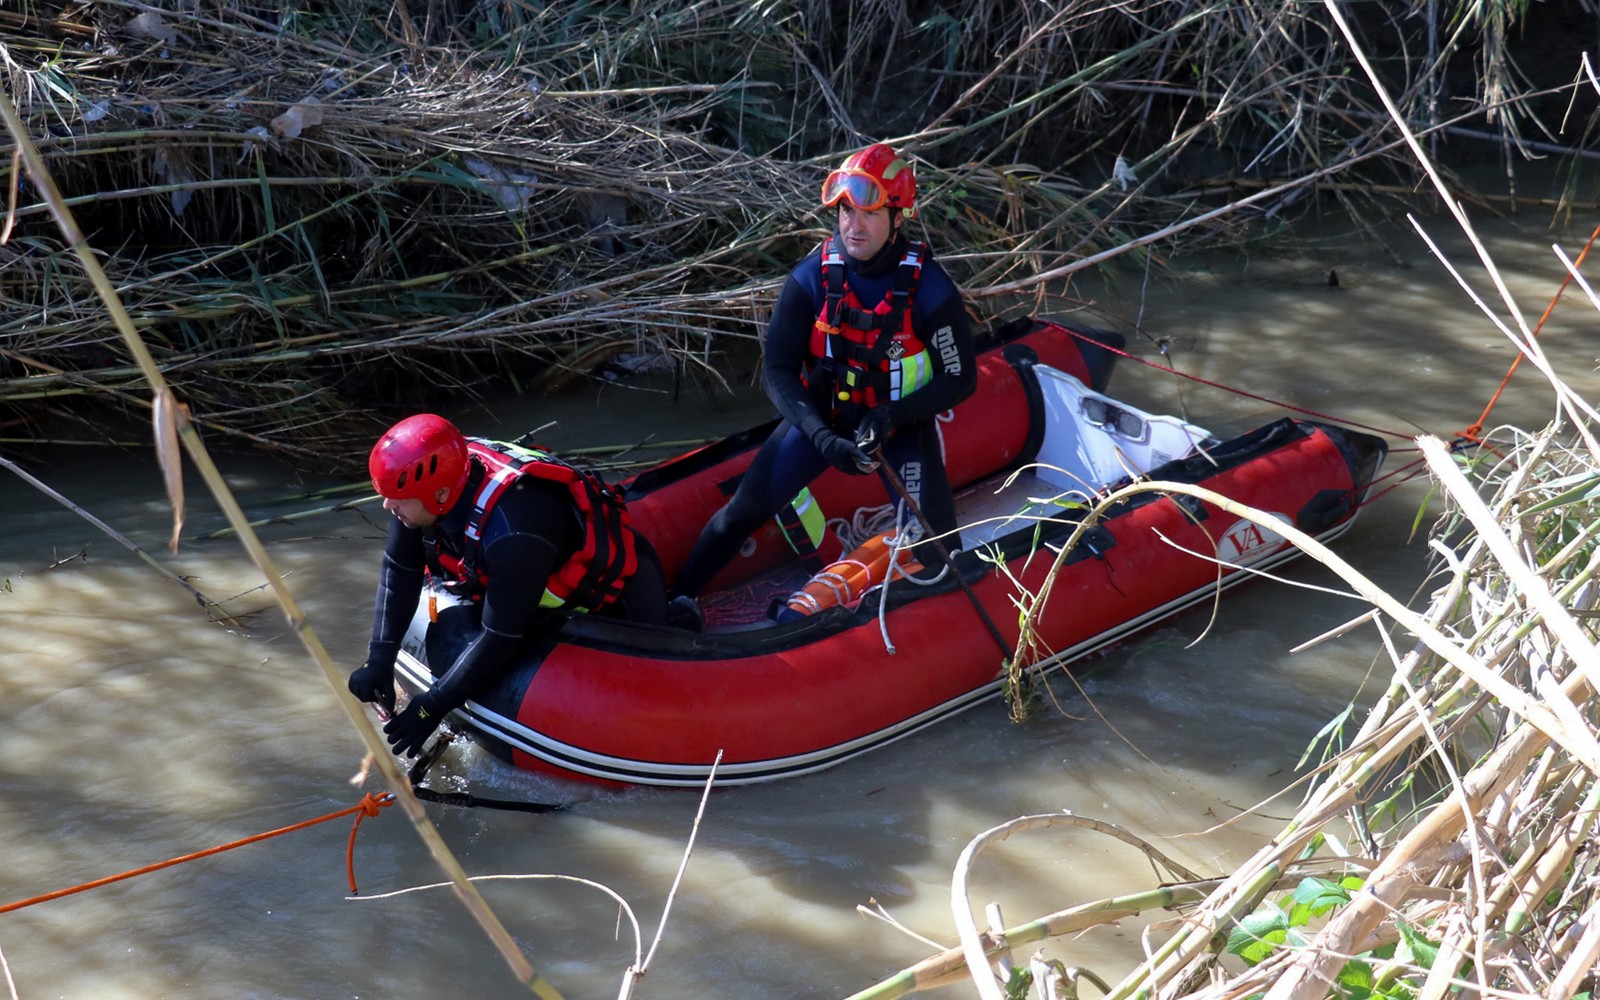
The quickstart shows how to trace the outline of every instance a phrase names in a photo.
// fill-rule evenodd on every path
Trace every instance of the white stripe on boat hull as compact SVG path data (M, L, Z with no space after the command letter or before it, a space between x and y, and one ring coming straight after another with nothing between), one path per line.
M658 786L698 787L704 784L711 771L711 764L678 764L606 756L558 741L469 701L464 711L472 728L559 769L603 780ZM999 693L1002 682L997 680L884 729L807 753L757 761L724 763L717 767L717 785L749 784L818 771L904 737L920 729L965 710ZM1301 555L1291 546L1219 581L1191 592L1059 653L1037 666L1048 669L1060 668L1178 611L1249 579L1253 572L1264 570ZM432 684L427 668L409 652L401 651L396 670L418 691ZM1319 541L1330 541L1346 532L1357 519L1353 516L1318 537Z

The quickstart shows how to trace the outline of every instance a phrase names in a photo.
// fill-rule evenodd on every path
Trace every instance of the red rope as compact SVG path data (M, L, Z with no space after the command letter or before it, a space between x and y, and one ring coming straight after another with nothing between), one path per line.
M1519 351L1482 413L1476 422L1460 432L1459 436L1480 445L1483 426L1524 357L1523 353ZM1572 271L1568 271L1531 333L1532 339L1537 337L1573 278ZM1580 269L1584 260L1600 234L1600 227L1597 227L1574 262L1573 270Z
M0 906L0 914L99 887L190 861L206 857L355 813L359 814L355 824L367 815L376 815L379 809L392 804L393 796L389 793L369 793L358 805L316 818L221 845L90 882ZM352 887L354 887L353 861L351 867ZM354 833L352 829L351 846L353 851Z
M1399 432L1340 418L1202 378L1107 345L1067 327L1062 328L1072 335L1113 353L1164 372L1244 397L1263 402L1328 422L1337 423L1369 431L1392 438L1410 440L1414 435L1409 432ZM1365 498L1356 506L1363 507L1368 505L1417 477L1418 471L1424 464L1424 460L1419 458L1379 476L1370 483ZM1495 450L1472 434L1482 428L1479 424L1457 435L1477 445ZM1578 259L1579 263L1600 234L1599 227ZM1379 483L1394 477L1403 477L1381 489L1375 489ZM1541 327L1555 305L1553 300L1537 326ZM1391 449L1392 454L1401 451L1421 451L1413 449ZM1515 361L1512 367L1513 372L1516 365ZM1495 398L1499 396L1498 389Z
M1411 461L1374 479L1369 485L1365 496L1356 507L1361 508L1371 504L1394 490L1418 477L1421 473L1421 469L1425 464L1425 459L1419 458ZM1374 489L1378 484L1388 479L1401 476L1396 481L1381 489Z
M1203 378L1150 360L1100 342L1090 336L1062 326L1068 333L1112 353L1167 373L1234 394L1295 412L1327 422L1336 423L1399 439L1409 439L1413 436L1411 432L1399 432L1337 417Z

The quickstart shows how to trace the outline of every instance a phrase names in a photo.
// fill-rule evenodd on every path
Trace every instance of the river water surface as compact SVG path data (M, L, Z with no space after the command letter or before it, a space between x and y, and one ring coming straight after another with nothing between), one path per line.
M1227 592L1208 631L1207 610L1190 611L1103 654L1054 686L1062 707L1015 726L995 702L825 773L712 794L658 951L637 997L845 997L928 955L931 949L855 908L873 903L943 946L953 944L949 874L971 837L1019 815L1063 810L1121 825L1200 873L1226 873L1295 811L1296 762L1316 733L1348 704L1371 699L1389 677L1370 626L1296 655L1288 650L1365 610L1351 600L1265 580ZM177 557L164 552L169 513L149 454L68 447L27 461L34 474L153 553L207 595L260 611L234 630L211 624L189 595L64 508L0 470L0 506L10 532L0 538L0 835L7 846L0 905L338 811L359 802L362 744L235 542L192 540L224 522L193 478L187 542ZM0 948L23 1000L157 998L340 998L528 995L447 889L370 898L440 878L414 831L394 809L362 824L355 855L362 898L350 899L344 871L348 818L0 916ZM1155 359L1158 337L1170 338L1172 364L1197 376L1318 412L1404 433L1450 434L1476 420L1514 353L1408 226L1385 231L1393 256L1333 226L1288 251L1177 264L1176 278L1124 274L1057 312L1128 332L1133 353ZM468 748L450 748L437 779L485 796L571 803L564 813L537 815L429 806L440 830L470 874L562 874L604 883L628 900L650 944L701 801L697 793L599 788L517 773ZM611 387L545 399L497 400L453 413L470 433L510 438L555 419L543 440L559 449L711 435L765 418L766 406L748 386L714 409L704 395ZM614 996L635 953L632 930L608 895L570 880L485 882L483 891L533 965L567 997ZM318 634L346 670L362 660L384 516L371 508L270 528L263 537ZM1009 922L1155 884L1140 854L1101 835L1058 829L1018 835L981 856L969 888L975 905L998 900ZM1336 550L1396 596L1407 598L1424 578L1425 542L1410 536L1425 486L1414 481L1373 503ZM1566 274L1549 246L1577 255L1589 230L1525 212L1516 221L1484 220L1481 230L1531 324ZM1111 391L1228 434L1279 415L1272 405L1122 362ZM1570 383L1598 401L1596 311L1573 289L1544 328L1540 341ZM314 507L298 493L344 481L244 456L221 460L242 504L255 515ZM1140 953L1140 923L1049 944L1047 953L1115 980ZM1526 365L1490 420L1540 428L1554 415L1550 388ZM1456 227L1442 217L1425 223L1483 296L1504 310ZM1335 578L1307 560L1285 575L1329 587ZM1398 439L1388 469L1415 458Z

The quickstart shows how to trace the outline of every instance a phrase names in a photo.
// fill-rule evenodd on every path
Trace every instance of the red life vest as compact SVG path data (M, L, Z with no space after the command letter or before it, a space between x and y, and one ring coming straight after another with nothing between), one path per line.
M849 406L858 412L897 399L926 386L932 379L932 361L927 346L914 330L912 306L923 263L929 254L926 244L910 240L900 261L894 284L880 301L868 309L848 286L844 260L831 235L823 243L820 260L825 298L813 327L808 349L813 360L805 381L828 397L823 411L835 415Z
M474 487L473 508L464 529L462 552L458 555L441 550L430 534L424 537L429 567L453 591L472 600L480 600L488 585L488 577L481 567L483 527L497 501L524 475L566 486L584 535L579 548L549 577L541 603L542 607L594 612L615 601L637 568L637 554L628 511L618 490L591 473L576 468L543 451L469 437L468 454L485 472Z

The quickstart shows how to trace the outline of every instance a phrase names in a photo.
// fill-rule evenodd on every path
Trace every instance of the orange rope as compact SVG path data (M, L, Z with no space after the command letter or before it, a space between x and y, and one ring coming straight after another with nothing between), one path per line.
M356 825L366 816L376 815L379 809L390 805L394 802L393 794L387 793L368 793L361 804L313 819L218 846L87 883L0 906L0 914L88 890L190 861L210 856L276 836L292 832L354 813L358 814ZM350 864L352 887L354 883L353 860ZM352 850L354 843L354 828L349 842Z
M358 807L359 811L354 819L347 844L347 871L352 895L359 895L353 865L353 856L357 833L364 818L378 816L379 809L393 804L394 796L390 793L384 793L380 796L369 793Z
M1475 443L1482 443L1480 437L1485 422L1523 359L1523 355L1520 350L1477 421L1457 435ZM1573 278L1570 270L1563 279L1560 286L1550 301L1530 335L1535 339ZM1581 269L1584 260L1600 234L1598 226L1573 264L1573 270Z

